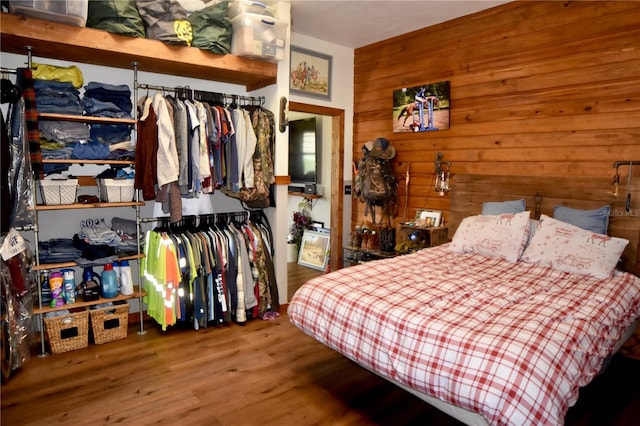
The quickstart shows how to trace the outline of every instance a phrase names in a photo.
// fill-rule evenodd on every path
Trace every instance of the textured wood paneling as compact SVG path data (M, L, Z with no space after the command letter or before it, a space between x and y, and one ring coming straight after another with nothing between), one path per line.
M481 213L483 202L522 199L526 201L527 209L532 212L531 217L537 219L541 213L552 217L554 206L559 205L580 209L596 209L608 204L611 208L608 234L630 240L622 256L622 264L625 269L640 276L640 270L638 248L640 236L640 179L631 179L631 185L628 185L628 166L621 166L619 186L617 192L610 177L525 176L483 175L459 175L456 180L454 189L451 193L451 206L449 228L449 236L452 237L457 227L464 217ZM631 196L629 210L626 209L627 194Z
M442 209L449 220L449 196L439 197L432 190L435 157L438 152L445 154L443 160L452 162L452 173L515 176L564 176L613 178L615 161L640 160L640 2L612 1L578 2L534 1L512 3L357 49L355 53L354 100L354 159L360 159L362 143L380 136L390 139L396 148L395 168L401 182L409 161L411 174L407 215L410 219L418 208ZM450 130L422 133L392 133L393 90L444 80L451 82ZM354 201L352 217L354 224L363 220L363 204ZM395 222L404 220L405 190L402 183L399 188L400 213ZM632 174L640 177L640 166Z

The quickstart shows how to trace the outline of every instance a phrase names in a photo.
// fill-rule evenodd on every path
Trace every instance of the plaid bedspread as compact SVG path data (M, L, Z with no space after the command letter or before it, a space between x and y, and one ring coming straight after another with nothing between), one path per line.
M291 322L307 334L370 370L452 404L482 414L491 425L563 424L567 409L577 401L579 389L593 379L625 330L640 314L640 279L630 274L618 273L609 281L561 272L520 262L516 264L472 254L454 254L444 245L391 259L379 260L339 270L310 280L297 291L289 304L288 313Z

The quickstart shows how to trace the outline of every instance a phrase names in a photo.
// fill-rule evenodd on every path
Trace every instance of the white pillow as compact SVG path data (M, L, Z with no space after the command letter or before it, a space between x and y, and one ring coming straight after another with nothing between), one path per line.
M629 240L609 236L585 230L576 226L555 219L541 214L540 225L525 251L522 257L523 261L551 267L561 271L593 276L601 279L611 277L618 261Z
M525 248L529 231L529 223L530 211L516 213L509 213L498 215L480 215L467 217L462 221L452 239L450 250L459 253L474 253L487 256L501 258L511 262L517 262Z

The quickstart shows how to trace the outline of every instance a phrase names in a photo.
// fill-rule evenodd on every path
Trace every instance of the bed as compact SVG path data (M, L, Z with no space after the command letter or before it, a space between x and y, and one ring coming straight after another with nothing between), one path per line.
M576 402L580 388L592 380L638 324L640 313L640 284L638 258L639 221L638 187L633 187L631 211L625 212L624 197L611 195L611 184L601 179L480 176L457 176L451 198L450 243L390 259L378 260L339 270L310 280L295 293L288 307L289 320L305 333L376 374L392 382L466 424L562 424L568 408ZM606 231L603 235L557 218L567 211L578 214L595 211L606 204ZM526 206L523 212L500 212L521 199ZM499 210L483 212L489 201Z

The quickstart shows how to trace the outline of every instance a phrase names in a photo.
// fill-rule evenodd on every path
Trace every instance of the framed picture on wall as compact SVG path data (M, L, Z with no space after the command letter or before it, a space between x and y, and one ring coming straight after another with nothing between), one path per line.
M331 100L331 85L332 57L328 55L297 47L291 45L291 54L289 84L290 92L319 98L327 100Z
M434 83L424 84L418 86L399 89L393 91L393 122L392 126L394 132L421 132L443 130L449 129L450 91L450 81L443 81Z
M300 265L324 271L326 268L329 261L330 241L330 234L307 229L304 232L299 252L298 263Z

